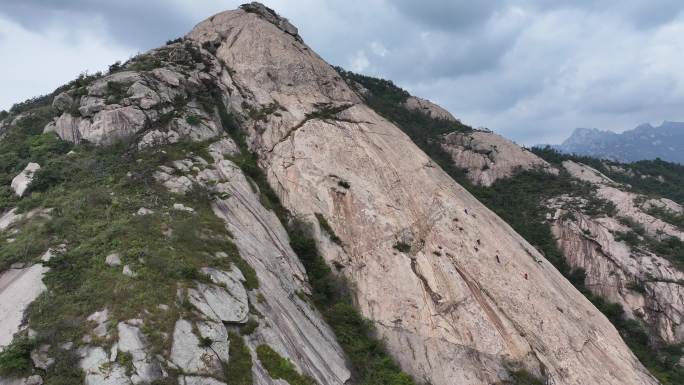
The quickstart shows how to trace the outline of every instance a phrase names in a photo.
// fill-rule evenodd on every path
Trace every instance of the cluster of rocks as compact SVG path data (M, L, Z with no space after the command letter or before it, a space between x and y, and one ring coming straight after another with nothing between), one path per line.
M45 127L45 132L55 132L61 139L77 143L83 141L104 145L135 136L139 137L139 146L144 147L178 142L183 139L204 140L218 136L220 124L214 110L213 87L221 87L220 77L229 75L202 49L180 41L141 56L138 60L158 60L158 68L143 70L126 69L103 76L82 87L70 89L54 97L53 107L61 114ZM188 62L187 55L202 55L203 62ZM137 68L135 59L127 68Z
M107 309L92 314L88 319L94 326L90 334L84 337L82 346L78 348L78 353L82 358L80 365L86 376L86 385L133 385L149 383L169 376L170 371L181 373L178 381L182 384L225 384L218 379L225 379L224 367L230 359L227 324L239 325L247 322L249 309L247 293L243 285L244 278L238 268L232 264L229 272L208 268L202 270L211 279L211 283L196 282L195 287L178 290L178 306L187 301L193 306L191 312L176 321L172 335L165 335L166 339L172 341L169 349L160 354L153 354L150 342L143 332L145 318L125 320L113 326ZM95 341L113 341L113 327L117 336L108 350ZM161 304L158 311L170 312L169 306ZM131 360L117 359L120 354L127 354Z

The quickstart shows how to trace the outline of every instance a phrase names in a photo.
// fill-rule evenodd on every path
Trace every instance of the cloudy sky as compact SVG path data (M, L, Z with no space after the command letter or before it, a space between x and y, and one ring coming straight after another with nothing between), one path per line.
M358 72L389 78L414 94L435 100L471 126L490 128L524 144L561 142L576 127L595 127L620 131L644 122L658 123L664 120L684 120L684 3L680 0L340 0L265 0L266 4L297 25L304 40L329 62ZM0 110L32 96L48 92L84 71L95 72L113 62L157 46L188 31L195 23L221 10L234 8L244 1L199 0L0 0Z

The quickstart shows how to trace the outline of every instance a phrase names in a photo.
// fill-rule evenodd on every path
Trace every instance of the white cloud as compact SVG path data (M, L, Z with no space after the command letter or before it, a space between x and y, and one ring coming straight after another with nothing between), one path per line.
M389 52L384 46L383 44L377 41L373 41L370 45L372 52L376 55L381 57L385 57Z
M2 85L0 95L0 110L7 109L17 102L39 95L47 93L71 79L75 78L82 72L94 72L107 69L108 65L117 60L128 59L135 51L114 45L94 29L75 36L60 28L54 27L45 33L37 33L29 31L7 19L0 17L0 84Z
M353 55L349 61L349 67L352 71L357 72L364 72L369 67L370 63L365 51L360 50Z
M372 75L387 77L415 94L438 101L470 125L486 126L525 144L560 141L578 126L626 130L642 122L684 119L684 72L680 68L684 58L684 4L679 0L626 0L618 3L606 0L503 0L499 1L427 0L420 2L404 0L270 0L266 4L292 20L305 40L330 63ZM202 19L221 10L234 8L246 0L123 0L116 2L104 0L0 0L0 52L0 109L33 95L45 93L76 76L80 71L106 68L107 64L183 34Z

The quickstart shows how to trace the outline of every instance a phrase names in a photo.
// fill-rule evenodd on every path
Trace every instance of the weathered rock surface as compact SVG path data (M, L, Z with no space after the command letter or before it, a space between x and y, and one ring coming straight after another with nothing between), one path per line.
M29 267L20 269L10 269L0 273L0 351L12 342L13 335L21 329L24 313L29 304L35 300L46 288L42 281L43 275L49 270L38 263Z
M565 161L562 166L575 178L589 182L597 186L597 194L599 197L614 203L616 206L618 216L627 218L642 226L649 235L659 239L666 235L684 240L684 232L673 225L668 223L645 212L644 209L637 204L639 196L633 192L624 191L620 185L598 171L586 165L570 161ZM677 206L673 206L676 211Z
M399 129L379 116L362 103L330 66L303 44L256 14L237 11L221 13L198 25L187 37L201 43L219 44L215 53L232 71L228 87L239 85L227 102L237 112L243 102L253 111L264 111L264 106L279 105L278 113L248 120L249 144L258 153L272 185L293 213L310 217L321 212L344 243L344 248L321 241L327 261L343 267L343 274L353 283L359 308L374 324L403 368L419 379L436 384L487 384L507 378L504 362L519 361L535 373L545 373L551 384L656 384L628 349L611 324L547 262L529 244L433 164ZM223 201L217 202L218 213L231 213L225 217L245 258L261 273L259 256L248 248L264 247L263 239L274 239L271 234L250 242L253 235L240 233L255 224L233 229L232 223L243 217L253 224L253 213L240 210L239 196L230 189L235 211ZM412 239L410 253L398 253L393 247L399 237ZM271 298L286 298L267 289L282 278L270 279L263 289L271 307ZM221 163L217 169L231 179L232 165ZM278 255L289 254L284 242L279 242ZM339 177L348 182L349 188L338 186ZM501 264L496 262L495 255L504 256Z
M208 346L202 346L197 335L194 334L192 324L189 320L180 319L176 323L173 335L173 344L170 355L170 360L181 369L183 373L195 375L222 377L224 375L220 357Z
M30 355L34 365L34 367L46 370L54 363L55 359L51 357L47 354L50 348L50 345L44 344L37 348L33 349Z
M559 208L555 214L552 229L554 235L570 266L585 269L586 273L585 285L592 291L622 305L629 317L642 319L655 330L656 334L665 341L674 343L684 340L684 274L665 259L645 250L634 250L624 243L616 240L614 232L629 230L612 217L592 218L574 210L571 217L563 216L567 211Z
M85 385L133 385L132 381L126 374L126 369L118 363L110 361L110 357L102 347L88 347L80 350L82 358L80 365L85 374Z
M19 197L23 196L33 180L34 175L36 171L40 170L40 165L36 163L29 163L20 174L19 174L13 179L11 183L11 187Z
M216 116L191 97L201 90L206 92L205 84L219 84L218 78L228 75L220 73L218 63L193 63L193 68L189 69L184 57L188 55L182 43L176 43L145 54L163 63L165 67L137 71L127 70L113 73L96 80L86 87L86 95L76 97L64 92L55 98L55 109L63 113L45 127L45 132L54 132L62 139L76 143L82 141L105 145L140 134L139 147L146 147L177 142L182 139L203 140L215 137L219 132ZM212 66L208 70L206 64Z
M586 269L586 285L594 292L622 305L629 317L642 319L653 330L655 335L670 343L676 343L684 340L684 273L675 267L666 259L642 247L632 247L617 239L617 234L633 231L614 217L590 217L569 207L572 199L560 197L550 204L558 208L552 221L552 230L570 266ZM615 203L617 218L626 218L645 230L646 235L659 239L670 237L684 238L684 233L679 229L645 212L651 207L660 207L675 212L681 211L681 206L667 199L643 199L591 167L567 160L562 166L574 177L596 185L597 196Z
M105 259L105 264L112 267L116 266L120 266L122 262L121 261L120 255L117 253L112 253L108 255L107 255Z
M207 61L181 72L180 63L194 60L180 42L163 48L169 62L153 70L116 72L92 83L76 103L80 116L66 112L45 128L66 140L104 144L136 136L140 147L178 142L182 138L201 140L220 138L220 120L191 99L207 82L215 85L226 108L247 130L247 141L286 208L311 222L324 258L350 281L356 303L364 316L370 319L400 365L418 380L438 385L483 385L508 380L508 362L518 363L553 384L657 384L621 340L613 326L519 235L437 167L400 130L367 107L333 69L303 43L290 23L259 3L222 13L199 24L186 38L204 48L197 50ZM286 232L276 215L261 204L259 191L229 157L239 151L232 141L222 138L210 146L212 165L197 157L164 165L154 177L171 191L181 193L198 183L212 191L214 213L224 220L242 257L254 268L259 281L258 292L243 289L244 278L236 267L228 271L204 269L213 283L200 282L193 288L179 289L179 302L189 299L199 311L191 310L193 316L176 320L166 364L180 371L180 384L224 384L224 365L231 355L225 322L246 322L249 302L260 315L257 329L245 341L251 352L263 342L293 362L296 368L323 385L344 385L351 378L343 352L319 313L296 294L310 292L305 271L290 246ZM147 381L159 375L137 320L117 323L118 341L110 351L90 344L79 349L87 385L127 385ZM112 340L109 317L105 310L89 317L95 338L84 339L87 345L99 338ZM282 385L282 381L272 380L257 361L252 368L256 385ZM318 226L313 214L322 215L342 241L342 246L332 242ZM118 350L132 354L135 374L130 376L116 358ZM184 99L184 116L166 116ZM393 248L400 240L411 247L406 253ZM515 166L505 165L495 175L508 175Z
M412 96L408 97L404 104L407 109L421 112L433 118L446 120L456 122L457 120L449 111L440 106L425 99L420 98L418 97Z
M154 175L170 188L180 185L176 180L186 179L189 187L194 183L199 183L211 188L220 198L214 203L214 212L225 221L243 258L255 269L259 282L259 292L265 301L257 300L252 294L251 303L263 317L259 326L247 343L253 351L259 343L267 343L293 362L302 372L311 376L320 384L344 384L351 378L343 354L332 333L319 314L297 296L297 292L309 292L304 270L295 254L290 247L286 232L273 212L262 206L258 192L237 166L227 158L237 153L237 146L229 139L223 138L208 147L215 162L208 168L198 160L186 162L174 162L173 167L163 167ZM229 289L244 279L236 267L229 272L222 272L211 269L203 269L216 284L222 282L236 298L237 303L245 303L244 289ZM272 380L261 366L255 363L253 372L256 384L279 385L279 381ZM194 167L203 167L197 174L177 175L190 171Z
M8 378L6 379L0 378L0 385L43 385L43 379L38 375L33 375L26 378Z
M246 293L241 283L230 278L220 283L229 282L227 290L220 286L201 283L197 283L197 289L192 288L188 290L188 296L190 303L203 313L207 318L217 322L224 322L243 323L247 321L248 308L247 297ZM210 277L216 283L220 282L214 277L220 274L222 277L228 275L222 272L211 273Z
M139 327L143 322L139 320L130 320L125 322L121 322L117 325L118 335L118 349L122 352L131 354L132 359L135 372L131 377L133 384L150 383L162 377L161 366L148 352L148 344L145 337Z
M511 177L518 171L541 169L555 174L559 172L538 156L503 137L491 132L479 131L465 133L455 132L443 136L442 148L451 155L453 162L459 167L468 171L467 177L472 183L485 186L489 186L499 179Z

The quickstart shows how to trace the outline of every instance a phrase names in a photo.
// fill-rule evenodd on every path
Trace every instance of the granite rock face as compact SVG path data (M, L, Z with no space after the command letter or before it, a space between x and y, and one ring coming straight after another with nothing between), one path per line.
M651 207L660 207L676 213L681 212L681 206L667 199L649 199L628 191L622 186L598 171L586 165L566 160L562 165L573 177L593 184L597 189L597 196L615 204L616 213L612 217L604 216L592 217L572 209L574 202L568 197L561 197L553 200L550 205L557 208L552 220L552 230L570 266L584 269L586 273L586 285L594 292L622 305L629 317L641 319L651 328L656 336L669 343L677 343L684 340L684 273L665 258L657 255L645 247L631 247L618 236L634 230L629 225L643 229L644 235L659 239L674 237L684 241L684 233L678 228L646 212Z
M216 56L232 70L230 83L236 90L227 101L232 110L245 112L243 126L249 128L248 144L260 156L260 164L286 207L296 214L312 219L315 212L324 216L341 239L344 247L333 244L319 231L319 243L328 262L336 264L353 284L358 307L375 325L402 367L417 378L438 385L454 383L485 384L507 379L505 362L518 361L537 374L544 373L552 384L589 384L656 383L627 348L611 324L529 244L438 168L396 127L376 114L341 80L337 72L301 42L258 15L240 10L221 13L198 25L186 38L216 45ZM401 239L410 241L410 252L398 252L393 246Z
M407 109L420 112L425 114L431 117L437 119L441 119L456 122L457 120L449 111L440 106L425 99L413 96L407 98L404 104Z
M30 303L34 301L46 288L42 281L43 275L49 270L40 264L36 264L29 267L16 269L10 269L0 273L0 352L6 346L11 343L13 335L20 330L23 323L23 318L24 312Z
M174 332L166 337L166 350L152 356L142 320L110 320L106 309L91 316L92 330L77 348L88 385L142 384L166 377L165 367L179 373L179 384L226 384L225 366L233 353L228 342L228 331L253 319L257 327L244 341L253 358L258 345L267 344L320 385L344 385L352 379L343 351L320 313L299 296L310 293L306 272L290 246L286 230L274 212L263 206L258 189L234 161L239 147L221 132L226 122L204 105L208 94L245 130L247 146L258 155L259 165L287 209L310 222L323 257L350 282L357 307L370 320L400 366L419 381L439 385L485 385L509 380L509 363L524 367L552 384L657 384L626 346L613 326L535 249L432 162L400 129L371 110L328 64L302 42L295 27L263 5L252 3L238 10L219 13L196 26L183 40L145 54L161 58L161 67L134 66L98 79L79 92L69 91L58 106L65 109L68 95L74 103L46 128L66 140L106 145L121 139L133 139L141 149L187 140L214 141L208 148L209 160L196 155L158 167L153 178L172 192L182 194L199 185L211 192L213 212L225 223L242 258L253 268L259 283L259 290L246 288L245 275L235 266L227 270L202 269L206 279L178 288L177 297L187 313L172 319ZM272 379L257 359L252 368L255 384L282 385L283 381ZM332 242L314 217L321 214L342 242ZM125 367L116 356L127 353L131 366ZM102 340L110 342L106 350L97 344ZM499 176L510 172L503 165Z
M19 197L23 196L33 180L35 173L40 169L40 165L37 163L29 163L20 174L19 174L13 179L11 183L11 187Z
M230 159L239 150L230 138L222 138L208 147L214 162L210 164L199 158L183 160L163 167L155 173L155 177L172 191L183 192L197 184L210 189L217 198L213 204L214 213L224 220L242 257L254 268L259 282L259 298L243 289L240 283L245 278L236 267L229 271L219 271L208 268L202 270L216 286L199 283L197 289L188 290L188 298L210 323L220 319L231 324L242 323L247 320L247 300L261 316L258 327L246 343L253 353L259 344L266 343L294 363L299 370L315 379L320 384L345 384L350 378L350 372L345 361L344 355L333 334L319 313L296 294L310 292L304 270L296 255L290 246L286 231L275 214L261 204L259 192L255 190L252 183ZM256 360L252 369L255 384L278 385L280 380L273 380ZM205 300L209 291L219 293L214 301ZM213 311L224 299L227 303L217 312ZM230 292L230 297L220 293L224 288ZM185 382L193 383L194 379L187 377ZM224 316L217 313L230 311Z
M455 165L466 170L468 179L475 184L485 186L491 186L496 180L513 176L517 172L538 169L557 174L558 170L539 157L502 136L486 131L475 131L466 133L457 132L449 133L443 137L442 147L451 157Z

